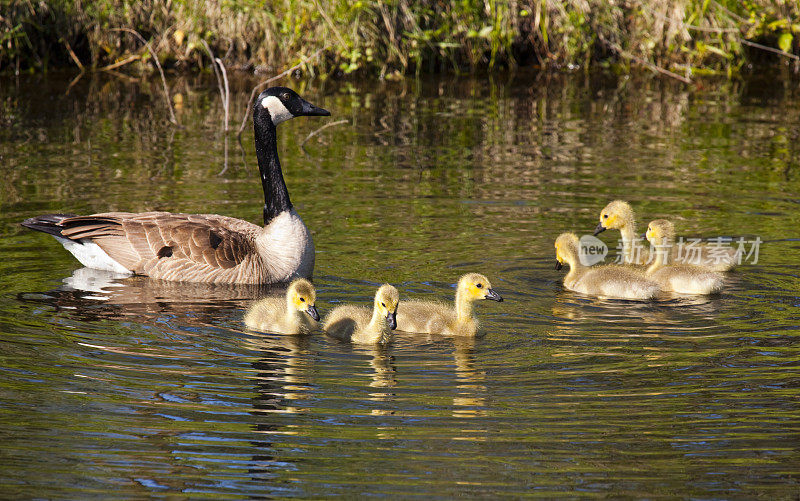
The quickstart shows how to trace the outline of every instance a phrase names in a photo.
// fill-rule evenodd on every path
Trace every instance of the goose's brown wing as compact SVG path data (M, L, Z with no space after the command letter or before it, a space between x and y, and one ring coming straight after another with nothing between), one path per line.
M194 275L193 280L197 280L197 273L213 273L237 267L255 254L254 240L259 227L241 220L214 215L177 214L161 212L143 213L108 213L66 218L60 222L62 236L74 240L89 239L98 245L112 258L131 271L156 277L167 278L166 273L188 273Z

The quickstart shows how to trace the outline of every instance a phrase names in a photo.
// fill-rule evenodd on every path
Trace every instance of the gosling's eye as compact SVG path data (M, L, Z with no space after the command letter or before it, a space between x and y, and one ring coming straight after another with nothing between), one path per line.
M385 302L384 304L382 301L381 306L385 308L386 308Z
M300 300L301 302L305 302L305 299L301 297Z
M481 287L482 289L483 285L482 283L478 283L477 285L476 283L476 287L480 289Z
M604 214L603 217L605 219L609 218L608 217L608 214Z
M290 96L288 92L285 92L281 94L281 98L284 102L285 101L289 100Z

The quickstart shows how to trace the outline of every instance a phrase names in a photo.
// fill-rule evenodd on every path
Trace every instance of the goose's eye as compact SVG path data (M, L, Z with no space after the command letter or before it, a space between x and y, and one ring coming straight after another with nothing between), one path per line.
M300 300L301 302L305 302L305 298L302 298L301 296Z
M290 96L289 93L285 92L281 94L281 98L284 102L285 101L289 100Z
M603 217L605 219L609 218L608 217L608 214L604 214Z
M482 289L483 285L482 283L478 283L477 285L476 283L476 287L480 289L481 287Z
M381 306L385 308L386 308L385 302L384 304L382 301Z

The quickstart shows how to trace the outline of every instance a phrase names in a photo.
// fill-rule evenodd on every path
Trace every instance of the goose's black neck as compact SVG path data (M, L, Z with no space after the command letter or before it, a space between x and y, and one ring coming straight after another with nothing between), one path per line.
M288 191L282 173L277 151L276 128L272 120L254 120L255 146L265 199L263 215L265 225L282 212L292 208Z

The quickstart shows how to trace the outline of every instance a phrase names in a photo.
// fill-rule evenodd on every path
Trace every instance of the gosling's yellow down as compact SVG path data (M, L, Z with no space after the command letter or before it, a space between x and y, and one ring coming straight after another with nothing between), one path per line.
M384 284L377 290L372 311L365 307L346 305L340 306L332 310L327 316L322 329L329 335L341 340L362 344L386 344L391 340L392 332L397 326L396 317L399 299L399 294L396 288L388 284Z
M623 246L623 264L646 265L650 256L636 235L634 213L629 203L621 200L616 200L609 203L600 213L600 220L594 231L594 236L608 229L618 229L621 234ZM694 245L692 249L687 245L680 251L676 246L672 246L671 257L672 262L698 265L708 270L715 271L725 271L731 269L736 263L738 259L737 249L730 247L713 247L706 245Z
M315 306L316 294L314 286L307 279L296 279L289 285L284 298L276 297L264 298L253 305L245 314L244 321L247 327L254 330L274 332L284 334L306 334L317 328L320 317Z
M635 227L636 223L632 208L629 203L621 200L616 200L609 203L600 213L600 221L593 232L595 236L607 229L619 229L623 245L623 264L645 264L647 260L647 253L646 249L640 242L636 234Z
M409 332L432 334L469 336L475 336L479 327L477 319L473 313L474 301L488 299L500 302L503 298L492 289L492 285L484 275L473 273L462 275L458 283L455 295L455 301L453 306L442 303L418 300L402 301L398 309L397 320L398 330Z
M660 287L653 281L646 278L642 272L630 267L609 265L588 267L581 263L579 257L579 239L574 233L563 233L555 240L555 246L557 262L556 269L561 269L563 263L569 264L570 270L564 279L564 286L568 289L589 295L625 299L651 299L660 292Z
M670 221L663 219L651 221L644 237L650 242L655 257L653 262L646 271L646 275L661 286L662 290L686 294L710 294L719 292L722 288L724 280L724 274L689 264L670 264L675 237L674 226Z

